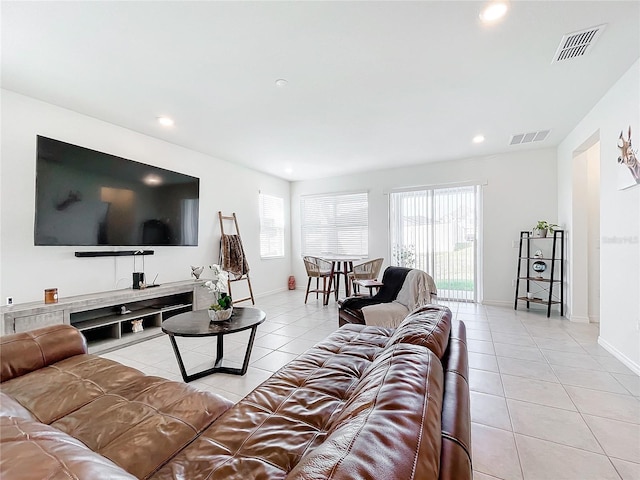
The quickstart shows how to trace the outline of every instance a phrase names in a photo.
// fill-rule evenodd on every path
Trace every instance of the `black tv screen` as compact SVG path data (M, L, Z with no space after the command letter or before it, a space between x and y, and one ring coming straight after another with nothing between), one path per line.
M98 246L145 246L168 245L194 246L198 244L199 178L140 163L38 135L37 139L36 200L34 238L35 245Z

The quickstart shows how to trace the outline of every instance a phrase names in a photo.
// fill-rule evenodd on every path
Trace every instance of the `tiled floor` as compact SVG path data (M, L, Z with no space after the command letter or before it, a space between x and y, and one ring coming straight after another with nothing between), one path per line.
M539 480L640 480L640 378L597 344L598 325L574 324L554 316L549 320L540 312L514 311L510 308L451 303L450 307L456 318L464 321L467 327L470 369L473 462L476 480L514 479ZM220 374L210 376L190 383L198 388L215 392L237 401L282 366L337 328L337 309L333 301L326 308L313 298L305 307L302 292L293 291L258 299L255 305L267 312L267 321L259 327L247 376L242 377ZM161 337L103 355L151 374L182 380L168 338ZM194 339L178 338L188 372L210 366L215 352L215 338ZM227 336L224 357L239 366L245 350L248 332Z

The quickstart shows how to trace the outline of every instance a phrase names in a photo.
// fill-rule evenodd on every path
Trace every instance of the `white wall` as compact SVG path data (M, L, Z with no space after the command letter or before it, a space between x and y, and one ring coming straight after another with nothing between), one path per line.
M559 207L559 220L566 223L571 235L572 201L572 171L575 154L596 135L600 141L600 293L600 343L638 373L640 371L640 185L624 190L618 190L618 170L623 167L616 162L620 152L617 143L620 132L631 126L633 143L636 149L640 143L640 60L638 60L592 109L567 137L558 148Z
M256 294L285 289L290 269L289 225L286 221L286 258L261 261L259 253L258 191L285 198L285 218L288 219L289 182L251 170L89 117L8 91L1 90L2 106L0 178L0 298L3 305L6 296L13 296L16 303L42 300L44 288L58 287L60 297L130 287L134 257L75 258L74 252L81 250L110 250L105 247L54 247L34 246L33 230L34 226L36 142L38 134L145 163L191 175L200 178L199 242L197 247L154 247L155 255L145 257L146 276L151 279L158 273L158 283L190 279L190 265L212 264L218 261L220 229L217 214L219 210L228 215L236 211L245 249L251 269L252 285ZM246 282L237 282L232 288L238 286L238 294L246 287ZM136 262L139 270L142 261L139 257Z
M480 276L484 291L483 303L513 304L514 290L511 281L516 278L517 250L511 246L518 239L520 230L531 230L538 221L544 219L556 224L557 206L557 170L555 149L546 149L519 152L515 146L513 153L445 162L429 163L413 167L390 169L319 180L294 182L291 187L292 268L300 285L306 282L306 274L301 260L299 211L301 195L331 192L369 191L369 258L385 257L385 268L389 260L388 229L388 196L383 193L396 188L424 185L439 185L476 180L489 182L483 188L483 217L482 256L484 263Z

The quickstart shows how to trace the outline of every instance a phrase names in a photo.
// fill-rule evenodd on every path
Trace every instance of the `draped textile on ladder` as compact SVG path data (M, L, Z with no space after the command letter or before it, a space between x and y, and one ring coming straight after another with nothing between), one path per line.
M239 235L234 235L222 234L221 241L221 249L220 251L222 259L222 269L232 274L235 278L239 278L249 272L249 266L245 256L241 239Z

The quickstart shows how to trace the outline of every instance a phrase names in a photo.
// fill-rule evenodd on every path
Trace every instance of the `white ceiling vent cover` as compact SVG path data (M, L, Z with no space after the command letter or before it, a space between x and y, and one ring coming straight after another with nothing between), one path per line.
M603 24L598 26L592 27L581 31L565 34L561 40L560 44L554 56L552 63L555 63L585 55L589 52L604 29L607 24Z
M550 133L550 130L542 130L538 131L532 132L513 134L508 145L516 145L528 143L544 141Z

